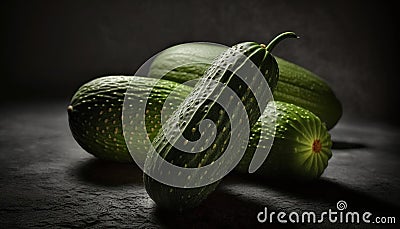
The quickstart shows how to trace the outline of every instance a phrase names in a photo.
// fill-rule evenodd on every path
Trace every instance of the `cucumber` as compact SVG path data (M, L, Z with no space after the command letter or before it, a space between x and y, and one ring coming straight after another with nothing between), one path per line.
M101 159L122 162L132 162L122 131L121 111L126 91L129 87L139 89L136 93L131 95L141 97L140 88L155 84L156 79L137 76L107 76L93 80L81 86L72 99L68 109L69 124L73 136L82 148L91 154ZM319 118L311 112L295 105L283 102L275 101L276 109L276 132L273 145L267 159L255 173L267 177L285 177L289 179L300 180L318 178L326 167L331 154L330 148L332 144L328 131ZM146 127L150 140L153 140L160 128L160 112L166 98L173 90L179 86L179 93L174 92L175 97L174 102L165 107L175 110L194 88L165 80L159 80L156 85L157 90L148 97L149 111L148 120L146 120ZM238 173L247 173L249 165L260 139L261 128L269 125L261 125L270 119L271 114L270 103L267 108L257 122L252 128L248 146L243 157L235 169ZM140 154L145 157L145 152L135 150L135 153ZM130 144L140 144L130 138ZM302 163L303 158L310 158ZM261 137L272 137L272 134ZM265 130L265 134L272 131ZM319 140L321 147L317 145ZM314 153L320 149L320 153Z
M183 168L195 168L199 171L206 166L211 165L224 154L225 150L230 147L231 132L237 134L232 141L238 141L245 132L242 127L248 125L253 126L261 115L261 112L254 93L260 93L262 99L267 100L267 93L263 92L268 85L262 85L256 75L247 75L250 82L246 83L235 74L243 70L243 60L240 53L255 64L252 69L258 68L264 76L270 87L274 88L278 79L278 66L274 58L270 53L274 46L282 40L289 37L296 37L294 33L288 32L279 35L266 46L253 42L240 43L227 50L215 59L210 67L196 85L193 90L185 99L174 113L166 122L153 141L156 151L150 151L146 159L144 179L145 188L150 197L155 201L157 205L164 208L181 210L198 206L218 185L228 164L234 162L232 158L225 159L224 164L214 163L221 168L217 171L209 171L207 166L204 172L194 172L189 175L165 171L161 166L167 162ZM194 153L193 148L198 145L195 143L190 153L177 148L176 144L171 144L171 141L175 143L180 141L180 132L188 145L202 138L205 134L200 132L202 128L201 124L206 120L210 120L216 125L212 135L216 136L211 148L202 143L198 144L201 151ZM229 95L228 89L232 89L239 99L239 103L233 102L229 104L233 109L233 116L229 116L228 112L220 105L216 101L227 92ZM162 174L163 178L181 180L186 183L181 186L171 186L153 178L147 173ZM204 186L196 184L204 180L208 183ZM167 137L165 133L172 133L172 140ZM234 123L242 123L241 127L235 127ZM208 171L211 176L203 179ZM256 90L250 89L250 84L254 86ZM205 142L211 139L207 135ZM161 155L162 161L156 157ZM210 130L210 124L205 131ZM173 129L180 126L178 130ZM225 86L220 87L219 83Z
M279 80L273 94L276 101L282 101L300 106L316 114L326 125L328 129L333 128L342 115L342 105L328 84L315 74L306 69L281 58L275 57L279 67ZM154 60L150 68L149 76L154 77L158 77L181 83L201 77L214 59L227 49L225 46L207 43L188 43L174 46L162 51Z
M161 121L160 112L167 97L176 87L180 86L180 95L166 108L174 110L192 90L192 88L169 81L136 76L107 76L92 80L80 87L73 97L68 108L69 125L73 136L81 147L91 154L102 159L120 162L132 162L123 134L122 119L122 108L126 92L129 87L131 79L132 89L129 96L142 98L144 96L141 89L146 89L150 87L149 85L155 85L155 91L149 95L148 101L151 106L147 113L146 129L150 139L152 140L159 130ZM139 144L133 139L129 139L128 143L132 145ZM146 157L145 152L138 151L137 153L142 153L144 158Z
M255 173L264 177L281 180L281 179L301 181L307 181L319 178L327 166L328 162L332 155L331 150L332 143L330 135L324 123L313 113L296 105L278 101L270 102L260 119L252 129L250 138L250 142L243 157L235 169L238 173L247 173L250 163L257 148L260 137L265 138L274 138L274 142L267 158L261 166ZM266 135L260 136L261 127L268 128L268 125L262 125L270 120L271 116L276 118L276 124L275 135L272 130L265 130Z

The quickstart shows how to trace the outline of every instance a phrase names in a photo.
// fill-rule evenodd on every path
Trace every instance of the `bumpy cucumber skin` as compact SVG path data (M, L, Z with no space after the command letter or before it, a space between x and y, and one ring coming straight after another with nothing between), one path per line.
M119 76L117 77L102 77L85 84L79 88L73 97L68 108L69 125L73 136L80 146L88 152L99 158L116 161L125 161L130 154L126 155L127 149L122 133L121 118L122 107L125 91L129 81L126 77Z
M148 176L144 172L143 179L146 190L151 199L155 201L158 207L169 210L181 212L184 210L196 207L208 197L217 187L220 182L218 181L208 185L198 188L183 188L171 187L167 185L161 183Z
M279 67L279 80L276 88L273 94L275 100L295 104L309 110L318 116L326 125L328 129L333 128L342 116L342 105L328 84L315 74L304 68L294 64L281 58L275 57ZM226 50L226 46L219 46L214 44L202 43L188 43L171 47L163 51L156 57L151 66L149 76L158 77L162 76L166 79L181 83L186 81L200 78L212 62L218 55Z
M130 137L126 143L123 135L122 122L122 109L124 98L128 88L130 88L129 96L142 98L149 85L155 85L153 91L148 98L148 104L152 104L146 112L146 127L149 139L152 140L161 126L161 118L160 113L167 96L178 86L181 93L170 101L177 101L164 108L175 110L179 104L192 89L171 81L163 80L151 79L147 77L131 76L108 76L95 79L85 84L79 88L73 97L68 108L69 125L73 136L81 147L91 154L102 159L120 162L131 162L132 159L127 148L127 143L134 149L135 144L140 144ZM144 154L141 156L145 159L145 152L136 152Z
M247 173L252 158L257 147L260 137L265 138L275 138L269 154L266 160L256 172L257 174L274 179L284 179L304 181L319 178L327 166L328 162L332 155L331 149L332 143L330 136L326 127L316 115L307 110L295 105L278 101L270 103L257 124L253 127L250 138L250 143L245 154L235 169L239 173ZM273 115L276 119L276 126L275 135L273 130L263 127L266 135L260 136L262 123L268 123ZM318 149L313 148L313 144L320 144ZM272 109L274 106L276 111Z

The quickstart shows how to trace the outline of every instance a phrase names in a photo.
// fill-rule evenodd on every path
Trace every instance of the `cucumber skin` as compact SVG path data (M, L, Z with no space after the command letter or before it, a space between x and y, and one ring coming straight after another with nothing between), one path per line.
M271 138L275 138L269 154L267 158L261 166L255 173L261 175L265 178L305 181L313 180L320 177L327 166L329 160L332 156L331 148L332 144L331 137L324 123L313 113L305 109L295 105L279 101L270 102L259 121L252 129L250 137L250 143L242 159L234 169L240 173L247 173L251 159L252 159L260 138L266 139ZM266 135L260 136L262 124L269 121L270 117L276 117L276 125L275 134L272 134L274 130L266 129L267 125L263 126ZM317 152L313 152L313 144L317 139L321 144L321 150ZM275 105L276 112L271 108Z
M279 80L273 94L276 101L281 101L294 104L309 110L318 116L326 125L328 129L333 128L342 116L342 105L328 84L315 74L304 68L283 59L275 56L277 62L279 67ZM214 44L202 43L187 43L171 47L161 52L154 60L150 68L149 77L158 77L162 76L165 79L181 83L186 81L200 78L215 58L227 49L225 46L219 46Z
M73 136L81 147L91 154L101 159L119 162L132 162L123 133L122 120L122 108L127 89L130 88L131 96L140 97L144 97L142 89L148 89L150 85L154 85L157 80L146 77L118 76L107 76L95 79L81 86L74 95L70 103L68 110L69 125ZM175 110L178 104L191 92L192 88L173 82L165 80L159 80L155 87L158 93L151 93L148 100L153 105L146 115L146 128L149 139L153 139L157 133L161 126L160 110L167 97L176 87L180 86L181 97L176 98L177 102L170 105L168 108ZM134 139L130 139L128 143L129 145L139 144ZM129 87L132 79L135 87ZM142 155L144 159L146 155Z
M133 161L128 150L122 131L122 106L126 90L129 86L129 79L136 78L133 88L148 87L156 79L136 76L108 76L96 79L85 84L76 92L71 101L72 110L68 110L69 122L72 134L81 147L91 154L101 159L126 163ZM329 134L320 119L311 112L295 105L283 102L275 101L277 114L281 114L276 117L276 133L273 146L267 159L256 173L268 177L286 177L290 179L305 180L318 178L326 167L331 154L330 149L332 143ZM315 170L307 169L283 162L279 158L287 158L286 162L292 161L295 149L299 144L297 138L302 135L294 127L299 129L303 126L300 120L304 120L308 115L309 122L314 122L316 127L320 127L320 134L315 136L324 139L324 152L326 156L323 161L323 166ZM248 168L259 141L262 123L268 121L267 116L269 111L267 108L251 131L248 147L242 159L234 170L240 173L247 173ZM148 99L152 104L149 110L154 111L147 117L156 117L159 113L162 106L168 94L180 84L165 80L159 80L158 86L164 94L151 95ZM180 85L180 93L176 93L176 104L170 104L171 109L176 109L177 105L184 100L193 88L184 85ZM161 128L158 118L151 123L146 121L146 127L151 141ZM311 128L307 126L307 131L314 132ZM141 96L137 91L136 96ZM104 123L105 118L109 121ZM152 108L159 106L156 110ZM270 134L264 137L271 137Z
M125 77L118 77L112 76L110 77L102 77L91 81L81 86L74 95L71 100L68 110L68 119L70 128L73 136L79 145L88 152L99 158L120 162L126 161L129 154L122 132L122 122L121 118L124 96L129 80ZM117 128L116 134L114 129Z

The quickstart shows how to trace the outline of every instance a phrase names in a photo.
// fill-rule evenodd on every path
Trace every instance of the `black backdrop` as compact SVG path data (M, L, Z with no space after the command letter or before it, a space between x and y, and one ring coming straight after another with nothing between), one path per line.
M114 74L133 74L140 65L151 56L168 47L179 43L195 41L207 41L231 45L241 41L252 40L265 43L278 33L289 30L296 32L302 39L284 41L274 50L275 54L310 69L328 81L344 105L345 119L356 117L362 119L376 121L396 121L396 107L400 104L398 94L400 80L397 74L399 27L396 21L396 7L386 2L378 1L293 1L286 0L258 1L207 0L201 1L163 1L159 0L139 1L80 1L59 0L55 1L11 1L2 5L2 37L1 98L2 102L60 99L67 101L80 85L95 77Z

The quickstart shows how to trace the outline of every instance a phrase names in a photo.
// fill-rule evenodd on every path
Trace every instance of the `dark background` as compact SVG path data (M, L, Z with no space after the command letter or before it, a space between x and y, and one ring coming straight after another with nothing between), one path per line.
M62 99L68 101L80 85L96 77L115 74L133 74L141 64L158 52L170 46L184 42L207 41L229 45L248 40L266 43L280 32L291 30L297 33L302 39L284 41L273 51L276 55L301 65L316 73L329 82L344 106L344 119L354 118L373 121L385 121L398 124L395 108L400 104L398 94L400 80L397 74L397 58L399 35L399 28L396 18L398 8L388 2L374 1L290 1L286 0L258 1L217 1L213 0L197 1L75 1L59 0L57 1L11 1L2 6L2 39L3 39L1 76L2 82L1 101Z

